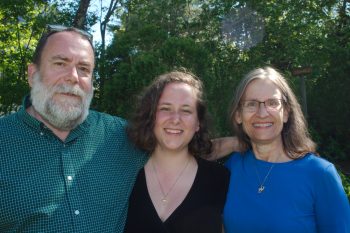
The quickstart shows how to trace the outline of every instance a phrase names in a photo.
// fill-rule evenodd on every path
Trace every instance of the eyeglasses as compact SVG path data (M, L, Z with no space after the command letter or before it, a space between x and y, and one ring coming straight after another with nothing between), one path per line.
M282 99L272 98L264 101L252 100L248 100L242 101L241 107L242 106L244 111L251 112L257 112L260 107L260 104L264 104L265 107L267 111L276 111L281 109L283 101Z
M49 36L54 33L56 32L69 31L74 31L80 34L88 39L91 44L92 44L93 40L93 35L83 30L73 27L67 27L63 25L56 25L48 24L46 30L48 34L47 36Z

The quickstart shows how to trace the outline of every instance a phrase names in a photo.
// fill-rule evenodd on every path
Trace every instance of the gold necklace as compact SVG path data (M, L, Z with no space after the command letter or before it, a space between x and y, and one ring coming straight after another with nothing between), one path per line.
M168 201L167 197L171 192L183 174L187 167L190 161L191 157L190 156L184 167L180 172L175 181L169 189L167 193L164 192L163 188L159 179L157 171L153 160L151 161L152 167L159 185L161 192L163 196L161 200L161 202L165 205L166 205Z

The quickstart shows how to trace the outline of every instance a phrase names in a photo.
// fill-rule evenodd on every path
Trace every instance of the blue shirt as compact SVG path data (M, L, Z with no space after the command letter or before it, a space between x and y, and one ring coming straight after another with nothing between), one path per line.
M18 112L0 119L0 233L18 232L93 233L114 233L123 232L128 206L128 198L139 170L144 165L146 158L143 153L133 147L126 137L124 120L105 114L91 111L85 121L70 133L64 142L55 136L45 125L29 115L23 106ZM27 99L26 108L31 104Z
M224 210L224 224L226 233L344 233L350 233L350 211L349 202L342 186L341 180L335 168L332 164L325 160L312 154L308 154L303 158L283 163L270 163L256 159L252 151L241 154L235 152L225 164L231 172L229 189ZM271 168L271 170L264 184L265 188L262 193L258 193L258 189L260 185Z

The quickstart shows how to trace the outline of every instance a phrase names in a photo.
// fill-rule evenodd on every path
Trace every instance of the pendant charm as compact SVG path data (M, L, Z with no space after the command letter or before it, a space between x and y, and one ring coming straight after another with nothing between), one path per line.
M265 187L266 186L261 185L258 189L258 193L262 193L264 191Z
M166 198L162 198L162 200L161 200L164 205L167 204L167 199Z

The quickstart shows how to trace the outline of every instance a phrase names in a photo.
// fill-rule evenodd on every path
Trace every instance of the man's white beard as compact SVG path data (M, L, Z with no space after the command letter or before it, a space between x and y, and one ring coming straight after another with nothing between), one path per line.
M61 130L68 131L73 129L83 122L86 118L88 114L90 105L93 95L93 89L87 93L77 86L73 86L65 84L60 84L55 86L49 87L45 86L42 81L39 72L36 72L33 77L33 84L31 90L31 99L32 105L36 111L40 114L42 118L55 128ZM67 93L75 95L81 98L77 100L71 98L56 100L53 98L56 93Z

